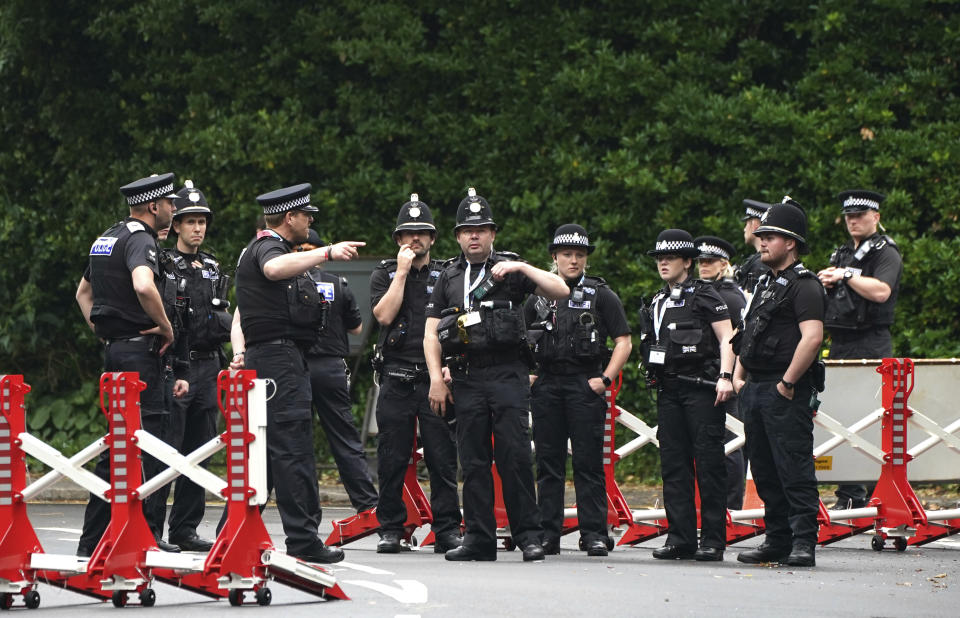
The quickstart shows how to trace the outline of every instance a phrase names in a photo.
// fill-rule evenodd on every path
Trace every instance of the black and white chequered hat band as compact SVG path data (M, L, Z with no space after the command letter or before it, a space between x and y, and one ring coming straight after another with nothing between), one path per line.
M695 249L693 242L689 241L678 241L674 240L672 241L661 241L656 243L655 251L660 252L687 250Z
M161 186L142 193L126 197L127 203L131 206L151 201L169 194L173 193L174 186L171 182L170 184Z
M866 207L870 209L879 210L880 206L880 202L871 199L855 197L848 197L843 203L843 208L856 207Z
M581 246L588 247L589 245L588 237L577 233L573 234L562 234L555 236L552 244L558 246Z
M310 203L310 196L307 194L288 201L275 204L269 206L265 206L263 210L265 215L281 213L307 205Z
M746 216L760 218L765 211L748 206L745 210Z
M720 246L704 243L697 247L701 254L713 255L721 257L728 260L730 259L730 255L723 249Z

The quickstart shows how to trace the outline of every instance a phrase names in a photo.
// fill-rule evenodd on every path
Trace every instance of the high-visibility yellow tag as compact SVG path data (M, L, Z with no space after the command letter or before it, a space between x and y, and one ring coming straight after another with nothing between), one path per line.
M832 463L833 457L829 455L824 455L816 458L815 461L815 470L820 471L828 471L832 470Z

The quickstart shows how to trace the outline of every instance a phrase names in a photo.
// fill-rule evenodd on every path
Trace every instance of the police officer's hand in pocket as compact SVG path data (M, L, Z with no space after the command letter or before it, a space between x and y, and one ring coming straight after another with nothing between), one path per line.
M601 377L594 377L588 379L588 385L592 391L601 396L605 395L606 387Z
M446 414L447 402L452 403L454 402L452 394L447 384L442 381L432 380L428 396L431 410L436 414L443 416Z
M172 326L168 320L165 324L146 330L140 331L140 334L145 335L155 335L160 337L162 341L161 346L158 351L158 356L162 356L169 347L174 342L174 335Z
M717 380L716 392L717 396L715 402L715 406L730 399L734 395L734 391L732 381L726 378L721 378Z
M793 400L794 396L794 388L787 388L782 381L778 381L776 385L776 389L779 394L783 397L789 400Z

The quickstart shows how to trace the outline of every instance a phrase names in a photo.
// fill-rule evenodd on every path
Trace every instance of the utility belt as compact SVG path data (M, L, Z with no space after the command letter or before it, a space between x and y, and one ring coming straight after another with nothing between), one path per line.
M468 371L471 368L485 368L505 364L521 360L520 349L507 349L496 352L470 352L451 357L445 358L445 364L452 370Z
M867 334L883 334L888 333L890 329L890 325L884 324L882 325L873 325L858 329L850 329L842 328L828 329L832 340L837 341L851 341L861 338Z
M430 380L429 372L425 363L406 363L394 361L385 362L380 375L393 378L405 383L418 382L428 383Z
M218 352L215 350L191 350L188 355L190 360L206 360L213 359L218 357Z
M287 338L278 338L274 339L247 344L247 348L269 345L284 345L297 348L305 357L306 354L306 350L310 344L307 342L299 342L299 341Z
M599 362L577 364L568 362L555 362L551 363L542 363L539 368L542 373L560 376L578 375L585 374L598 375L602 369Z
M808 383L818 392L823 392L825 389L825 371L826 367L824 362L818 359L813 362L810 367L797 381L799 383ZM747 374L749 382L776 382L781 380L786 369L774 371L754 370L748 370Z
M149 348L150 352L154 353L158 353L161 346L161 338L156 335L136 335L138 336L124 337L117 337L107 338L104 345L108 346L114 343L123 342L140 343Z

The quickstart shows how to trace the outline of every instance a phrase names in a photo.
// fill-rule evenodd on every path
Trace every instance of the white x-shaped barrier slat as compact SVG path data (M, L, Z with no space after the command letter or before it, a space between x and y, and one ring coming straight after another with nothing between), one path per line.
M853 448L862 452L879 463L883 463L884 453L882 449L864 439L858 432L871 426L882 418L884 408L877 408L848 428L822 410L818 412L814 418L815 423L834 434L835 436L814 449L814 456L818 457L846 442Z
M135 432L140 449L166 464L168 468L141 485L138 490L141 501L179 476L183 475L217 496L222 496L227 482L203 468L198 464L225 447L219 435L186 456L181 455L177 449L142 429Z
M105 492L110 488L110 484L81 467L86 463L107 449L105 438L101 438L68 459L56 449L27 433L21 433L17 436L21 442L21 450L53 469L32 484L25 488L22 494L25 501L35 497L39 492L65 477L70 479L99 498L106 501Z
M909 419L910 422L929 434L931 437L918 444L908 451L909 454L915 457L942 441L948 447L960 452L960 437L954 435L960 428L960 418L944 428L943 428L926 416L911 407L910 409L913 414Z

